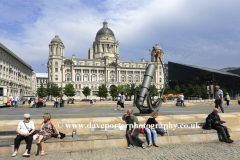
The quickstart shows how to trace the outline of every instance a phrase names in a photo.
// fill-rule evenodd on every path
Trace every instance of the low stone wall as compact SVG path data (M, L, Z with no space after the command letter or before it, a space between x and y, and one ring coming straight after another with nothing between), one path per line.
M91 134L92 135L90 139L80 138L80 140L75 141L71 141L70 136L62 141L55 139L49 139L44 146L45 151L50 152L70 151L85 150L99 149L114 148L121 148L127 146L127 140L123 135L125 131L91 132L90 129L84 129L77 129L77 136L83 137ZM188 143L192 143L213 142L219 140L216 132L212 130L208 131L208 130L197 129L202 131L201 135L200 133L196 134L188 128L185 134L172 135L168 136L157 136L157 143L160 145L173 144ZM161 124L179 124L200 122L204 122L208 114L193 114L191 115L179 115L159 116L156 120ZM93 124L116 124L120 123L122 124L126 123L122 121L121 117L106 117L102 118L93 118L71 119L52 119L56 122L62 122L65 124L89 124L90 122ZM229 129L232 140L240 140L240 112L227 114L223 113L219 114L222 120L227 121L226 125ZM15 130L19 121L0 121L0 130ZM0 154L12 154L14 145L12 145L8 147L0 147ZM145 116L139 116L138 119L140 124L144 124L149 117ZM71 135L72 130L64 127L60 129L60 131L69 135ZM41 120L40 120L33 120L37 129L42 122ZM23 153L25 149L25 144L22 144L19 149L19 153ZM120 136L111 137L105 134L109 132L113 134L119 134ZM36 146L33 143L31 153L36 153ZM140 137L143 141L146 145L146 138L139 134ZM14 137L14 136L7 138L12 138L12 142Z

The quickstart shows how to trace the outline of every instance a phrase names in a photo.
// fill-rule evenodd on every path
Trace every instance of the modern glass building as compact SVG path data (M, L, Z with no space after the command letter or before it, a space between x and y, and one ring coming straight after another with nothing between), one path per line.
M225 88L230 95L232 97L239 96L240 94L240 75L225 71L221 70L207 68L205 67L201 67L190 65L183 64L172 62L168 62L168 77L169 85L172 87L176 85L177 84L182 85L180 84L188 85L189 83L193 85L200 85L205 84L206 86L211 85L216 86L214 85L219 85L221 89L222 88Z

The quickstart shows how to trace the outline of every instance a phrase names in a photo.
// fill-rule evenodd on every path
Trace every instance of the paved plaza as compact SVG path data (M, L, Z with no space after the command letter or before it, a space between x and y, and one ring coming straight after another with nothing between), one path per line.
M30 114L32 119L42 119L42 115L45 113L49 113L52 115L52 119L73 118L81 118L102 117L120 117L130 108L134 110L134 113L139 113L139 110L135 107L125 107L125 111L115 110L115 106L111 106L113 107L69 107L55 108L51 107L37 108L16 108L12 109L6 108L0 108L0 120L19 120L23 119L23 114L28 113ZM185 107L173 106L171 107L167 106L161 107L159 111L160 115L177 115L198 114L209 114L214 108L213 104L212 106L193 106ZM224 107L225 113L240 112L240 105L231 105L228 109L225 105ZM142 114L145 115L150 115L148 114Z
M42 157L33 155L29 158L22 157L22 153L19 153L15 158L11 158L10 155L0 155L0 159L16 159L20 160L24 159L39 160L88 160L128 160L126 159L133 160L192 160L203 160L207 159L226 160L236 160L240 159L240 140L230 144L222 142L200 143L177 144L163 145L159 147L152 147L144 149L144 150L140 147L135 147L131 149L121 148L106 149L92 150L85 150L73 152L61 152L49 153L45 151L46 155Z

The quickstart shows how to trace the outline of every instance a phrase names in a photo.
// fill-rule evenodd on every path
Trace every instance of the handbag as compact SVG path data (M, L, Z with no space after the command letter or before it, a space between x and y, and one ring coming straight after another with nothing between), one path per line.
M141 126L140 131L140 133L145 133L145 132Z

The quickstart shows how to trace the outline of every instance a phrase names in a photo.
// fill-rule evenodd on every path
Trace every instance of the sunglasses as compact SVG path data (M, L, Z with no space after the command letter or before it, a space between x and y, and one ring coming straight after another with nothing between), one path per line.
M32 118L26 118L26 120L30 120Z

